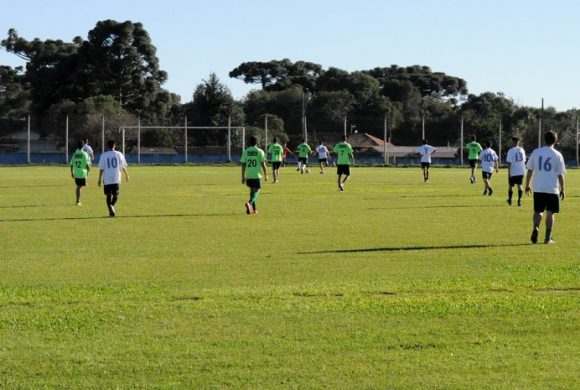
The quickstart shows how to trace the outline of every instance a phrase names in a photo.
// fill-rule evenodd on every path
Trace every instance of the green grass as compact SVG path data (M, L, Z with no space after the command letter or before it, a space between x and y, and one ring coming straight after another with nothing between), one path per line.
M578 238L580 171L568 170L567 195L555 225L555 245L529 245L533 201L525 197L523 207L505 205L506 171L494 176L495 195L482 197L482 184L469 185L467 169L432 169L430 183L423 184L419 168L355 168L343 194L336 191L335 173L300 175L291 167L282 169L280 184L266 183L258 201L260 214L247 216L243 207L249 192L240 182L239 167L131 167L131 182L122 185L116 218L108 218L101 189L97 187L95 171L83 195L83 207L74 206L74 187L66 167L0 167L0 388L455 388L573 388L578 386L580 257Z

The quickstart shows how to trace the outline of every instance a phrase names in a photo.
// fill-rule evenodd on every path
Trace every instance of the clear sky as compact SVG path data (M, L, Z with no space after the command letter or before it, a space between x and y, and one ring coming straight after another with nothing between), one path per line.
M288 58L293 61L303 60L321 64L325 69L331 66L349 71L364 70L395 64L401 66L419 64L466 80L470 93L502 92L520 105L539 106L542 96L546 104L561 111L580 106L580 79L576 73L580 64L580 1L574 0L320 0L139 0L109 0L91 1L67 0L23 0L4 2L0 14L0 38L5 39L9 28L15 28L23 39L61 39L70 43L75 36L86 37L98 20L108 20L142 22L157 49L161 69L168 72L169 79L163 87L182 96L182 102L190 101L195 88L214 71L236 98L242 98L253 86L228 77L228 73L242 62ZM14 66L24 64L14 55L0 49L0 64Z

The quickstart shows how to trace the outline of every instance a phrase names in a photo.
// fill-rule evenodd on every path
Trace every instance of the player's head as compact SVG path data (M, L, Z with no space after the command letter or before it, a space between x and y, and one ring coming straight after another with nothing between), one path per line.
M251 146L256 146L258 143L258 137L254 135L251 135L249 139L249 142Z
M426 145L427 144L427 140L425 139L422 140L423 145Z
M273 143L277 143L278 141L277 137L273 137Z
M79 140L77 143L77 148L79 149L83 149L81 148L85 145L84 144L83 140Z
M342 141L345 142L347 141L347 136L345 135L342 136Z
M306 143L306 139L304 137L302 140L302 143Z
M493 143L489 140L487 140L486 142L485 140L484 147L487 148L491 148L492 144Z
M516 136L514 136L513 138L512 136L512 141L515 147L516 146L519 144L520 140L520 138Z
M88 138L84 138L83 142L84 140L84 144L89 144L89 139Z
M108 149L113 150L115 148L116 144L115 140L110 139L110 140L107 141L107 145Z
M544 138L546 145L551 146L555 145L558 139L557 133L553 130L549 130L551 131L546 132L544 136Z
M319 145L323 145L323 141L321 140L319 143Z

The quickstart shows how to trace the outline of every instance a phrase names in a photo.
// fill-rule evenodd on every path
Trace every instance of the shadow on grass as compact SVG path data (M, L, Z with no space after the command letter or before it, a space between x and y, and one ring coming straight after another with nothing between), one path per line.
M184 213L180 214L160 214L138 215L119 215L113 218L106 215L102 216L65 217L39 218L6 219L0 220L0 223L9 222L28 222L51 221L83 220L117 219L129 219L152 218L177 218L200 217L217 217L243 215L240 213L205 213L191 214Z
M416 251L427 250L438 250L461 249L472 249L491 248L506 247L529 246L529 243L517 243L513 244L476 244L454 245L430 246L418 246L396 247L363 248L330 250L322 251L299 252L296 254L320 254L343 253L355 253L378 252Z
M26 185L4 186L0 186L0 189L23 188L39 188L58 187L68 187L71 185L59 184L47 184L45 185ZM74 186L74 182L72 182L73 187Z
M378 210L393 211L405 209L428 209L451 208L480 208L491 207L495 208L499 206L496 204L491 204L487 205L442 205L420 206L407 206L409 207L402 206L398 206L391 209L387 208L382 208L378 207L372 208L367 208L364 210L372 210L370 211Z

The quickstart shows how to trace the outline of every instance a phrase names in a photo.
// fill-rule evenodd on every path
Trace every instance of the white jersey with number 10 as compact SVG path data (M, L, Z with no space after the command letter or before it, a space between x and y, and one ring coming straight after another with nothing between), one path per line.
M119 184L121 181L121 170L127 166L125 159L122 153L114 150L109 150L101 155L99 162L99 167L103 172L103 181L104 185L115 184Z

